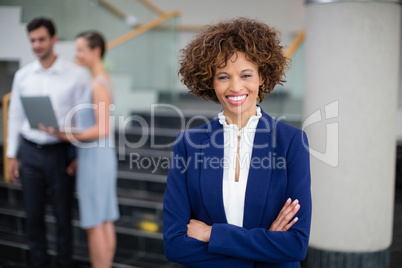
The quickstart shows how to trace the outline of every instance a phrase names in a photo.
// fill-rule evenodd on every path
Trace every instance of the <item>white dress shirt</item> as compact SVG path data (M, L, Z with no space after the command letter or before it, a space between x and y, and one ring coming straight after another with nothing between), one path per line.
M59 142L58 138L52 135L31 128L25 114L20 97L23 96L39 96L48 95L51 100L52 106L60 127L69 126L69 122L65 122L66 115L72 107L78 104L79 97L88 85L85 73L83 69L58 57L49 69L44 69L38 60L35 61L18 70L14 78L9 110L8 125L7 150L6 155L12 158L16 157L19 144L19 138L20 134L26 139L38 144L50 144Z
M243 225L244 206L246 189L255 134L256 128L260 117L262 116L260 107L257 106L256 111L258 115L251 116L246 126L239 130L237 125L233 124L228 125L222 111L218 116L219 122L223 125L224 133L224 152L225 164L223 172L223 200L226 217L228 223L242 227ZM238 137L240 134L240 146L239 150L240 162L240 168L239 181L235 183L236 156L238 144Z

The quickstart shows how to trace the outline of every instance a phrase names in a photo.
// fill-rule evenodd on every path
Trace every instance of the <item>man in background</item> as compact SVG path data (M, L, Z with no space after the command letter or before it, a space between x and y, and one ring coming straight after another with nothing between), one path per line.
M17 183L20 178L22 184L28 241L30 249L30 267L50 267L50 261L47 253L46 224L44 218L46 213L45 208L48 192L56 221L57 259L57 267L72 267L72 228L71 224L74 183L74 169L70 165L74 157L73 148L67 143L62 142L56 137L40 131L30 126L23 108L20 96L49 96L60 127L65 124L65 118L70 109L75 106L86 85L84 73L72 63L65 61L54 53L54 46L57 41L56 31L53 22L46 18L35 18L26 26L32 49L38 59L17 71L14 78L9 111L7 147L8 169L12 181Z

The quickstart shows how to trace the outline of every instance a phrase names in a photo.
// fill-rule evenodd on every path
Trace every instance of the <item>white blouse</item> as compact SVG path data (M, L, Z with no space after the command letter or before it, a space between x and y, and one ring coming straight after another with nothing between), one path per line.
M246 189L255 134L256 128L260 117L262 116L260 107L256 107L257 115L251 116L246 126L239 130L237 124L227 124L226 119L222 111L218 114L219 122L223 125L224 133L224 164L225 162L223 173L223 200L226 217L228 223L242 227L243 225L244 206ZM235 182L236 157L238 142L238 135L240 135L240 146L239 150L240 160L240 168L239 181Z

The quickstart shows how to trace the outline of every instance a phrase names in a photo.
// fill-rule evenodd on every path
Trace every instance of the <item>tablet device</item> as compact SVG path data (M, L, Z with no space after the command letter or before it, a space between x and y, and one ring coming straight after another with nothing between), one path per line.
M31 128L38 129L38 124L42 124L47 127L52 127L57 130L59 130L58 122L57 121L49 96L21 96L21 100L25 111L26 116L30 124Z

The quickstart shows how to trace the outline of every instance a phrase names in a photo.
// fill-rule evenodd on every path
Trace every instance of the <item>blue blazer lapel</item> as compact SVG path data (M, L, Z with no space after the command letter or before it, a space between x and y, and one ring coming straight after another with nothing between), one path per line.
M220 167L216 168L211 167L211 159L215 158L221 161L224 156L224 151L223 146L224 140L223 133L223 129L217 118L211 122L211 126L207 133L210 137L202 143L201 156L203 161L200 165L200 182L203 200L203 202L213 223L227 223L223 202L222 186L223 178L223 168Z
M245 198L244 214L243 223L243 227L247 229L255 228L260 226L263 215L272 173L272 161L274 157L276 139L274 130L275 122L272 118L263 112L258 124L255 135L251 161L250 163L255 163L250 165ZM269 161L261 162L264 158ZM253 162L253 158L258 161Z
M260 226L263 215L270 183L272 170L272 166L265 167L266 163L263 163L263 167L256 165L250 165L245 200L243 227L249 229ZM227 223L223 202L222 181L223 183L223 167L212 168L208 162L204 166L204 162L200 166L200 180L203 202L213 223ZM255 135L253 149L251 157L261 160L268 157L269 161L272 161L274 157L276 139L274 130L275 122L271 117L262 111L263 116L260 118ZM216 118L211 123L210 128L206 132L210 137L202 142L201 156L203 161L207 161L211 161L211 158L223 159L224 155L224 145L223 128Z

